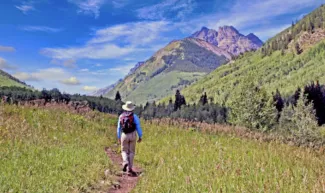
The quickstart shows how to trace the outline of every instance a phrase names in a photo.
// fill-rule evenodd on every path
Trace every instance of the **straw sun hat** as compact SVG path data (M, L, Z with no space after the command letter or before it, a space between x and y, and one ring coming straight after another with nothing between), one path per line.
M123 106L122 104L122 109L128 111L133 111L134 110L136 106L130 101L127 101Z

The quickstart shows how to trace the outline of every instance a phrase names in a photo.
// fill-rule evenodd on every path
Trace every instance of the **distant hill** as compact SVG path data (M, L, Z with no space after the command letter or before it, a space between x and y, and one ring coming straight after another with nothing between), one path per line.
M92 96L99 96L104 95L109 92L113 89L115 89L113 88L123 80L121 79L120 78L117 82L104 88L102 88L90 94Z
M30 87L23 82L14 77L8 73L2 70L0 70L0 87L3 86L11 86L26 87Z
M325 75L324 77L325 68L325 6L321 6L298 22L269 40L265 44L262 48L255 52L249 52L240 57L235 61L222 66L192 85L184 89L182 93L189 102L197 102L204 91L207 92L208 96L214 98L214 101L220 103L231 101L232 97L236 94L236 90L247 76L254 76L261 86L265 87L270 92L274 92L278 88L282 94L286 96L293 94L297 87L301 87L313 81L319 80L321 84L325 84Z
M189 37L181 40L176 40L171 42L165 47L156 52L152 57L143 63L138 63L124 79L107 92L104 96L114 98L117 91L121 93L123 100L131 100L138 104L142 104L148 101L158 100L174 93L176 89L182 89L195 82L221 65L226 63L232 59L236 54L250 50L256 50L260 45L255 44L256 38L251 40L247 37L242 35L233 27L220 27L215 40L221 42L217 44L204 38L205 31L208 30L207 34L212 33L217 34L212 30L205 28ZM229 40L217 39L222 37ZM229 46L225 43L230 42ZM234 41L229 41L231 39Z

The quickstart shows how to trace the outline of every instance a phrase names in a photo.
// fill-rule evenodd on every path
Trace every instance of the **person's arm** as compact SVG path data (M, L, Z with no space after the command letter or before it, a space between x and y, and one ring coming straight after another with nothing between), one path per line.
M119 141L121 137L121 130L120 121L120 117L118 118L117 131L117 137Z
M141 142L142 137L143 133L142 135L142 130L140 122L140 120L137 115L134 115L134 120L136 128L136 130L140 140Z

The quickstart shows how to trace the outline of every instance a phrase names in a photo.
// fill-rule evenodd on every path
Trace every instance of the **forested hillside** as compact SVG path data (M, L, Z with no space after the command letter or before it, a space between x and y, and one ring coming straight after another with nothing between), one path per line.
M221 104L225 103L228 104L237 93L239 87L243 84L245 79L249 76L253 77L258 84L266 89L269 93L274 92L278 89L282 95L287 96L293 93L298 87L302 87L312 81L319 80L320 84L325 84L324 70L325 72L325 42L323 41L325 33L325 6L322 6L313 12L291 27L271 39L258 51L246 53L238 58L235 62L229 63L220 67L213 72L196 83L183 90L184 97L190 102L197 102L203 92L207 92L208 96L213 97L214 101Z

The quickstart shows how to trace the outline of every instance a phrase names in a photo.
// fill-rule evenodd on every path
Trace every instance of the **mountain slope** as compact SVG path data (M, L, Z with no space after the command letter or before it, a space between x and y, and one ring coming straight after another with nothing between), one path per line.
M195 32L191 37L193 38L197 38L205 41L226 51L231 54L236 56L247 51L256 50L262 46L263 42L256 36L252 33L248 34L250 35L245 36L241 34L232 26L222 26L224 27L219 27L218 31L204 27L199 31Z
M183 90L182 94L186 97L187 101L197 102L203 91L207 92L208 96L213 97L215 102L222 103L232 100L232 96L236 95L236 89L244 81L247 76L254 76L261 86L264 86L269 92L273 92L278 88L283 95L291 95L297 87L301 87L312 81L319 80L321 84L325 84L325 43L324 39L325 35L325 23L316 26L315 21L325 21L325 6L322 6L304 18L292 27L285 30L269 40L259 51L247 53L240 57L234 62L224 65L213 72L196 83ZM307 24L315 27L309 28L308 26L304 27ZM287 38L290 37L290 42Z
M158 100L174 93L176 89L181 89L195 82L221 65L231 60L235 56L246 51L255 50L263 44L255 35L251 34L247 36L242 35L233 26L220 27L218 31L212 30L204 27L199 31L195 33L190 37L181 40L173 41L153 55L150 59L143 63L138 63L130 72L123 81L119 83L104 96L113 98L118 90L121 93L123 100L131 100L139 104L149 101Z
M3 86L14 86L23 87L27 87L27 85L23 82L12 76L6 72L2 70L0 70L0 87Z
M134 101L139 104L148 101L157 100L166 96L174 92L175 89L179 89L197 80L206 74L210 72L222 64L226 62L231 58L230 54L202 40L190 38L185 39L172 42L162 49L157 52L148 60L133 72L128 75L122 82L116 85L114 89L108 92L105 96L112 98L114 97L116 92L120 91L123 99Z

